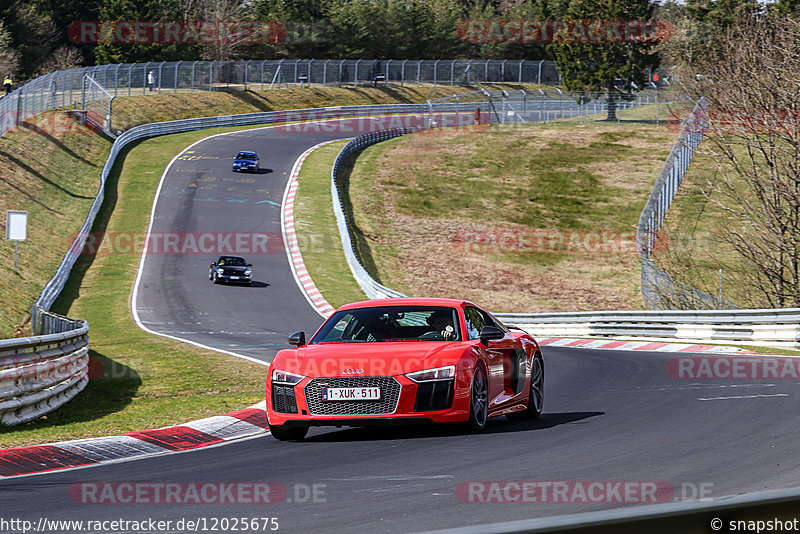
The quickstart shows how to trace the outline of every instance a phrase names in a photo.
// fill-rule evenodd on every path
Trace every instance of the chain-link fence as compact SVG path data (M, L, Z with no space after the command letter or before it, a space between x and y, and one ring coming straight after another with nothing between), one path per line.
M569 119L583 119L591 115L607 114L610 105L617 121L625 120L628 111L644 106L655 106L651 113L638 119L657 123L668 120L666 111L667 105L674 101L675 96L665 91L652 90L631 94L623 94L601 95L595 92L566 92L559 89L540 88L533 90L512 90L490 91L483 89L427 101L430 107L449 103L461 104L473 103L490 114L491 122L500 124L538 122Z
M106 99L111 97L199 91L293 88L306 87L310 84L326 86L354 86L400 84L433 84L456 85L494 83L531 83L551 85L560 83L560 77L552 61L532 60L308 60L186 61L104 65L58 71L35 78L0 100L0 136L26 119L48 110L88 104L84 98L84 82L87 75L108 92L108 96L97 91L97 96Z
M637 240L642 266L642 292L646 305L652 309L727 309L735 307L731 302L725 301L710 293L702 291L684 282L675 279L654 265L652 258L653 253L658 247L660 231L667 212L682 181L689 164L708 127L708 104L705 98L701 98L681 126L681 132L661 171L639 220L637 231Z

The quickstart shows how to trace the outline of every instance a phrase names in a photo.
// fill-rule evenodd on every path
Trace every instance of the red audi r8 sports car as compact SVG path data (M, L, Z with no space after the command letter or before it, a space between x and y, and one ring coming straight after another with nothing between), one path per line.
M490 417L504 415L536 418L541 414L543 399L544 365L540 347L534 339L524 332L511 329L471 302L453 299L404 298L357 302L340 307L307 342L303 331L289 336L289 342L297 348L280 350L271 363L266 382L266 408L271 434L278 440L303 440L310 426L360 426L398 422L467 422L476 432L484 429Z

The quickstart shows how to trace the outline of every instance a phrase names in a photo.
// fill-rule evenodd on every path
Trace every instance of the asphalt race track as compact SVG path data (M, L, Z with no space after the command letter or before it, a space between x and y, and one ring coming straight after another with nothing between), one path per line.
M544 415L537 421L517 422L496 419L484 435L466 435L451 427L376 429L312 429L305 443L280 443L269 435L220 447L93 468L0 481L3 515L32 519L138 519L148 517L177 521L182 518L277 517L282 532L407 532L614 508L620 504L572 502L511 504L463 503L456 494L460 484L471 481L664 481L689 498L704 488L709 498L796 485L800 472L795 460L800 450L796 434L798 419L793 403L800 392L796 381L696 381L671 379L664 371L669 354L602 351L544 347L547 378ZM230 505L78 504L69 497L75 483L128 482L236 482L278 482L286 488L288 500L303 501L315 483L319 502L284 502L272 505Z
M239 518L277 518L280 532L409 532L622 507L611 498L591 503L574 496L542 502L493 503L464 502L469 482L520 481L652 482L674 489L664 500L722 496L798 485L800 442L796 434L800 417L793 403L800 394L798 380L681 380L670 377L666 364L675 354L543 347L546 375L544 413L537 421L493 420L485 434L471 435L451 426L380 429L313 428L304 443L280 443L268 435L210 448L109 465L0 481L0 519L49 520L170 520L173 526L158 531L175 532L178 520L206 521ZM253 288L210 284L206 274L211 257L201 254L155 254L147 257L137 304L143 323L153 330L268 361L293 329L313 330L322 320L297 289L284 252L250 256L255 272ZM153 232L279 232L279 207L263 201L280 202L290 167L305 149L338 134L293 134L266 129L218 136L198 144L176 161L167 175L155 213ZM287 492L273 504L249 504L239 497L237 504L89 503L80 483L271 483ZM268 173L239 176L230 172L230 157L241 148L257 150ZM270 528L243 529L239 532L269 532Z
M303 329L310 334L321 324L322 318L307 302L294 281L281 239L280 205L292 165L305 149L326 140L347 137L343 134L295 133L270 128L214 136L190 147L173 162L164 178L152 218L151 234L159 237L160 241L152 241L157 252L146 255L140 277L135 305L140 321L150 330L266 361L285 345L287 333ZM211 283L208 278L209 264L224 253L244 256L253 266L253 282L251 286ZM240 150L254 150L261 156L260 173L236 173L231 170L232 157ZM184 249L188 235L196 236L197 253L174 254L175 248ZM170 235L178 239L177 247L169 248L166 241ZM266 247L258 238L267 236ZM211 236L202 241L204 233Z

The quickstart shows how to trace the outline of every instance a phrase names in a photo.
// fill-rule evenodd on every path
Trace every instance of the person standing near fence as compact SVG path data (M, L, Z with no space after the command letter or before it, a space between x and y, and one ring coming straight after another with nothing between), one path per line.
M154 90L155 82L155 75L153 70L150 70L147 77L148 87L149 85L149 91L153 91Z
M4 80L3 83L5 89L5 93L6 95L10 94L13 83L12 79L10 75L7 75Z

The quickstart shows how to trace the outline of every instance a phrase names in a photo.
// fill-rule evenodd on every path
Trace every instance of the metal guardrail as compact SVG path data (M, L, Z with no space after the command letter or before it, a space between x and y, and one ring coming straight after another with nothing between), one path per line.
M639 506L558 516L431 531L426 534L532 534L553 533L566 534L638 534L645 532L652 534L706 534L712 532L775 532L796 530L797 511L800 506L800 488L788 488L719 498L712 501L687 501ZM775 521L781 521L780 527Z
M527 314L499 313L494 315L503 322L519 326L538 338L551 337L614 337L637 338L669 338L691 340L739 342L789 348L800 348L800 308L788 309L757 309L666 311L612 311L541 313Z
M386 287L374 280L361 263L355 252L348 223L343 209L342 198L348 193L341 191L342 185L338 175L343 163L354 154L371 145L416 131L412 129L394 129L359 136L347 143L338 154L331 171L331 189L333 209L335 216L347 263L354 277L366 295L371 299L404 297L404 294Z
M70 400L84 388L88 381L88 323L42 311L38 316L40 330L53 332L33 337L0 340L0 426L13 426L33 420L58 408Z

